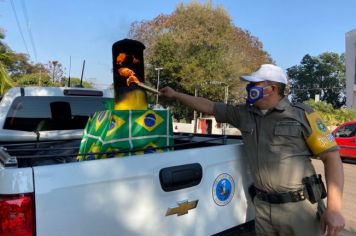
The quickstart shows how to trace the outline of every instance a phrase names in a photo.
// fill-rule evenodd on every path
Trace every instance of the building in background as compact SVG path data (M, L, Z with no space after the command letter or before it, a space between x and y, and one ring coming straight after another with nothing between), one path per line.
M346 51L345 55L346 73L346 104L348 108L351 108L356 109L356 29L346 33Z
M240 130L230 125L225 126L221 123L216 122L215 118L213 117L200 117L202 118L197 118L197 125L196 132L194 132L194 120L191 121L191 123L187 123L173 122L173 130L174 132L183 133L194 133L211 135L212 134L217 134L222 135L220 134L231 135L239 135L240 137L241 133Z

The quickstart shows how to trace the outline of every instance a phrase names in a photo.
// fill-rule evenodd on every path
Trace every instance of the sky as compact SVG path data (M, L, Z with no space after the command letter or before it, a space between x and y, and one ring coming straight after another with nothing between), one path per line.
M111 72L112 62L111 48L113 43L127 37L130 26L133 21L151 20L161 14L171 14L179 3L189 3L189 0L132 0L126 1L114 0L0 0L0 27L5 30L5 43L14 51L20 53L29 53L31 62L44 64L55 60L60 62L65 68L65 76L81 77L83 61L85 60L84 80L95 83L97 87L105 87L112 83L113 77ZM350 31L356 29L356 1L352 0L247 0L211 0L214 6L222 6L230 16L234 25L248 31L262 42L264 50L268 52L277 65L285 69L299 64L304 55L309 54L313 56L317 56L324 52L330 52L341 53L345 52L345 34Z

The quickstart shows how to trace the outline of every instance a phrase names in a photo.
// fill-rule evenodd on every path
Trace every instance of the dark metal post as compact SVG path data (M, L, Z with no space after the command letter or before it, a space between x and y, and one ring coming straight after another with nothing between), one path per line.
M81 74L80 87L84 87L82 85L83 77L85 66L85 59L83 62L82 73Z

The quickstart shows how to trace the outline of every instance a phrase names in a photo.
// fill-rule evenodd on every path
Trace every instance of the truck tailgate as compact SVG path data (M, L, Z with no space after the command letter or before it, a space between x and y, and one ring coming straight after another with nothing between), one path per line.
M149 154L138 156L134 156L56 165L34 167L36 214L36 230L38 236L75 235L207 235L215 234L253 219L253 212L250 201L246 198L245 193L250 182L243 159L242 145L238 144L212 147L189 149L156 154ZM198 185L174 191L167 192L162 189L159 176L160 170L167 167L184 165L198 162L202 168L202 180ZM217 181L222 174L230 176L233 189L232 199L221 203L216 196ZM178 205L183 202L191 203L198 200L196 207L189 210L187 214ZM166 216L168 208L175 209L184 215L175 214Z

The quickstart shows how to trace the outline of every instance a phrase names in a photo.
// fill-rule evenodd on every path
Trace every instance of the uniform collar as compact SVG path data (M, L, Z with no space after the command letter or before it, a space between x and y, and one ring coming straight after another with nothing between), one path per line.
M288 99L286 95L284 98L282 98L274 109L276 110L283 111L290 105L290 101Z
M280 111L284 111L290 104L290 102L286 96L279 101L279 102L274 108L270 109L269 110L266 114L267 114L274 110ZM252 105L246 105L248 110L254 113L258 114L262 116L264 115L260 110Z

